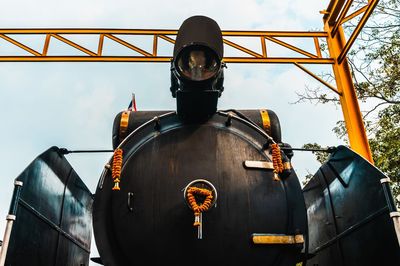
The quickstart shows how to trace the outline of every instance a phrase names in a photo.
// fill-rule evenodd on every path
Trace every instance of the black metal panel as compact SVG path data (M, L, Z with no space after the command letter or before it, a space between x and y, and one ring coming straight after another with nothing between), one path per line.
M91 228L92 204L93 200L92 196L86 186L76 173L75 171L72 171L69 177L64 197L64 201L63 205L62 214L61 227L63 231L71 236L83 246L86 250L90 250Z
M126 129L126 137L133 131L146 122L152 119L156 116L158 116L172 112L173 111L131 111L129 114L128 125ZM230 111L239 116L248 120L249 120L261 128L263 128L263 123L260 111L259 109L251 110L240 110L233 109L225 111ZM270 135L276 142L281 143L281 128L279 119L275 112L271 110L267 110L270 121L270 131L265 133ZM113 124L112 139L113 148L115 149L119 145L122 140L120 138L120 131L121 117L123 112L126 111L122 111L115 116Z
M30 265L34 266L53 265L88 265L91 239L92 203L92 194L78 176L57 147L52 147L39 156L18 176L17 180L24 182L18 202L16 220L13 227L5 265Z
M206 120L210 118L217 110L217 105L220 92L216 90L206 90L202 91L194 90L178 90L176 95L177 101L177 113L180 117L182 119L188 122L197 122Z
M85 266L89 265L89 259L88 261L89 253L80 246L75 244L72 244L70 239L62 235L60 235L57 252L57 260L54 266ZM47 265L53 265L52 263Z
M181 265L188 263L192 265L294 265L299 261L301 246L256 246L251 243L251 234L256 233L291 234L297 232L303 234L306 230L306 218L304 202L299 182L294 172L285 180L274 181L272 170L248 169L242 165L245 160L270 160L270 155L263 148L267 138L257 130L233 118L229 127L226 123L227 118L218 114L204 124L183 124L175 114L160 117L158 127L153 123L147 124L126 139L121 147L124 151L124 159L121 177L121 191L112 191L112 180L110 171L106 171L101 177L95 197L93 218L96 243L103 262L107 265L137 265L141 260L150 265L162 265L166 264ZM217 207L203 214L203 240L197 240L196 229L193 225L193 213L184 202L182 189L190 182L203 177L214 184L218 192ZM133 193L132 213L128 207L128 192Z
M336 230L333 216L331 211L332 209L331 203L327 194L326 183L322 175L321 169L319 169L315 176L311 179L303 190L308 217L308 233L309 243L308 248L309 252L314 252L319 247L328 242L336 236ZM319 261L320 265L341 265L340 254L339 249L334 245L328 249L324 249L320 251Z
M273 138L275 142L280 143L282 142L280 121L278 117L274 111L266 109L269 118L270 128L266 133L270 135ZM264 130L263 122L260 110L256 109L257 110L231 110L233 111L243 115L259 126L261 128Z
M360 156L344 146L339 146L336 152L332 154L328 162L324 164L305 187L303 191L308 213L309 232L310 242L308 251L317 255L309 261L311 265L335 266L370 265L400 265L400 250L396 236L394 226L389 214L394 204L390 197L385 196L386 192L380 180L387 177L376 168Z
M180 27L176 39L174 47L173 58L176 59L181 50L190 45L202 45L210 47L214 51L216 52L221 61L223 57L223 43L222 34L219 26L216 21L210 18L203 16L192 16L184 21Z
M141 125L157 116L171 112L172 111L133 111L129 113L128 125L126 131L126 136L127 136L133 131ZM121 117L123 112L126 112L124 111L119 112L114 119L113 125L112 140L113 147L115 150L122 140L120 138L120 131Z
M14 224L10 240L5 265L11 266L16 265L31 265L35 266L48 265L55 265L57 255L56 250L58 243L58 231L53 228L46 222L30 212L29 209L19 206L17 213L17 218Z

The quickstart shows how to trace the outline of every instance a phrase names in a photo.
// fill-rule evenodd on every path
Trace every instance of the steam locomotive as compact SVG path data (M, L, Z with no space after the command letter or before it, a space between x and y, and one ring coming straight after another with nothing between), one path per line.
M17 185L10 211L17 215L21 211L34 224L37 219L47 221L57 233L57 247L49 247L47 255L54 254L50 259L46 257L44 250L22 233L15 228L4 265L87 265L90 252L90 224L92 220L96 245L101 257L91 259L101 264L113 266L138 265L274 265L278 266L311 265L400 265L400 253L393 222L390 217L396 210L387 179L380 171L345 146L338 146L327 161L303 189L291 163L293 148L282 142L280 123L276 114L270 110L217 110L217 102L224 89L223 41L220 28L214 20L203 16L194 16L184 21L178 32L171 63L171 93L177 104L177 111L142 111L124 110L115 116L112 138L114 154L104 168L93 196L75 174L71 179L72 170L59 148L54 147L27 170L16 180L30 183L29 175L40 175L41 180L50 171L63 183L63 197L53 197L56 203L60 200L61 217L51 220L59 209L53 208L43 214L32 211L43 207L43 199L35 201L31 192L25 196ZM40 231L48 240L54 237L42 225L29 229ZM52 193L47 186L42 186L41 196ZM22 241L31 246L30 250L20 248ZM24 228L22 222L17 219L15 227Z
M115 151L121 151L123 155L120 174L115 176L115 154L109 168L103 173L95 195L93 213L96 243L104 265L134 265L140 260L152 265L189 263L193 265L254 265L262 263L268 265L295 265L299 260L307 226L306 211L299 181L291 167L289 157L279 150L277 156L286 167L279 173L274 168L271 145L281 142L279 120L273 112L268 110L217 111L217 101L223 90L223 45L221 31L215 21L201 16L195 16L185 21L179 30L176 41L171 68L171 91L177 102L177 112L136 112L124 111L118 114L114 122L113 143ZM189 202L189 190L193 190L194 203ZM263 246L260 242L274 242L274 246ZM194 209L193 205L206 208L202 211ZM207 191L212 198L207 206Z

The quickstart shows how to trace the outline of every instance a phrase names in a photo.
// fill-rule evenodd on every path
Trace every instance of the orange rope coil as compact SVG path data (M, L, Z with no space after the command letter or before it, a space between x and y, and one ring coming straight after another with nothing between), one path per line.
M275 143L273 143L272 145L271 143L272 157L273 164L274 170L274 180L278 181L279 179L280 181L279 174L283 172L284 168L282 161L281 152L279 145Z
M195 226L199 226L201 225L200 220L200 213L209 210L212 205L212 200L213 198L212 191L211 191L207 189L195 187L189 187L187 190L187 200L193 211L195 216L195 221L193 225ZM198 204L195 197L196 193L198 195L204 196L206 197L203 203L199 205Z
M114 188L113 186L112 190L120 190L120 188L119 186L121 173L123 158L123 150L118 148L114 151L112 169L112 176L114 183Z

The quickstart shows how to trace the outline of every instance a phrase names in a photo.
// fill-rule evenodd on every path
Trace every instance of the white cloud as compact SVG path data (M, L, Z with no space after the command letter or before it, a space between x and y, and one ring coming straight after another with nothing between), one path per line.
M238 28L247 29L257 25L263 29L281 29L283 25L294 26L303 26L311 20L320 20L319 10L327 6L328 1L309 0L306 5L303 0L285 1L245 1L240 0L224 1L205 0L200 2L196 1L175 0L167 1L137 1L121 0L117 1L95 0L78 1L80 0L60 1L40 0L42 1L10 1L4 4L0 14L2 18L1 27L103 27L152 28L177 28L183 20L190 16L200 14L207 15L214 18L223 28Z

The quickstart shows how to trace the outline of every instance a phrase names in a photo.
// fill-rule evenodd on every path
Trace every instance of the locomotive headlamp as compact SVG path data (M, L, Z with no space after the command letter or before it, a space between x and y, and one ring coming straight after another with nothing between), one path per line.
M202 81L214 78L219 71L220 67L220 61L216 53L206 46L194 45L185 48L181 51L176 60L176 68L180 77L190 80L195 81Z
M223 42L221 30L215 21L205 16L194 16L185 20L179 29L175 43L171 67L171 90L173 97L177 98L177 110L179 115L186 119L192 119L205 118L216 112L217 101L223 90L223 65L222 61L223 55Z

